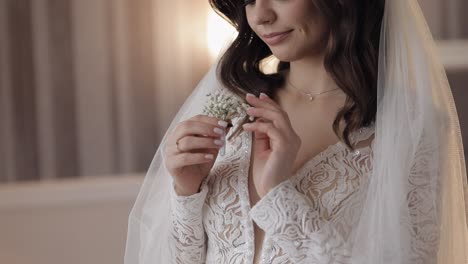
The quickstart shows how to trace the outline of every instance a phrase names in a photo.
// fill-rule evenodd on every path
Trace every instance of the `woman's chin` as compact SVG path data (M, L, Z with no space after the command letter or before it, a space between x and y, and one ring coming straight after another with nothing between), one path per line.
M306 58L321 57L323 52L324 52L323 49L310 50L298 49L294 50L294 49L286 47L280 47L270 48L271 51L274 56L281 61L285 62L289 62L301 60Z
M290 62L297 59L297 58L296 54L291 52L291 51L275 49L271 49L273 55L279 60L285 62Z

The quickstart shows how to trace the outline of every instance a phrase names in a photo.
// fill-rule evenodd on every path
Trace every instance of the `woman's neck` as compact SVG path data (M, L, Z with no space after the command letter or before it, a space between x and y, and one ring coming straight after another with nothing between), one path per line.
M285 85L285 89L289 92L293 94L297 94L300 96L301 94L298 89L314 94L338 88L338 86L327 71L324 66L323 60L323 56L314 57L291 62L289 71L285 75L286 80Z

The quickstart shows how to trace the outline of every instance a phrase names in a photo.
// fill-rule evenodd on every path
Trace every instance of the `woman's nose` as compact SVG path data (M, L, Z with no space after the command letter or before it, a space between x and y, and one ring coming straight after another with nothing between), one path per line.
M258 25L267 24L271 24L276 18L275 12L274 11L268 2L270 1L267 1L257 0L254 5L250 6L251 10L250 10L252 18L252 22L253 22Z

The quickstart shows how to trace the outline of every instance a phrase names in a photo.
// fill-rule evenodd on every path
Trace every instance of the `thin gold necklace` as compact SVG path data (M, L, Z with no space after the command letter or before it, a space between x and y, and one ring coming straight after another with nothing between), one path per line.
M331 92L340 89L338 88L332 89L330 90L317 93L310 93L296 87L288 80L288 84L290 85L297 90L302 93L308 96L309 100L309 101L313 101L315 98L315 97L325 93Z

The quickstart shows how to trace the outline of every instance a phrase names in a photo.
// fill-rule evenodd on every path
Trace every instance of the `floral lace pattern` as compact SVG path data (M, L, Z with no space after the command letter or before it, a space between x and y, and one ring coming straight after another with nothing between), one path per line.
M266 233L260 255L260 264L273 263L348 263L351 246L347 243L352 227L359 219L368 179L372 170L372 145L351 152L341 141L332 145L309 161L293 176L273 189L251 209L248 188L248 171L252 138L251 133L244 133L226 147L226 155L218 159L210 174L203 183L201 192L190 197L178 197L173 193L173 240L175 251L175 263L253 263L255 250L253 220ZM414 246L418 249L414 256L416 260L422 251L426 256L427 250L433 250L432 238L437 235L435 223L424 230L414 229ZM408 199L413 199L417 206L412 213L420 215L423 205L417 189L425 188L419 184L409 183L414 194L410 192ZM374 131L372 126L351 134L351 142L355 143L370 138ZM433 218L432 211L429 207L427 213L429 219Z
M174 252L178 252L174 257L177 263L203 263L205 259L205 235L201 217L192 217L200 215L207 191L206 187L198 193L189 197L178 197L174 190L171 192L171 196L173 208L178 208L172 211L173 233L173 237L174 241L170 241L176 246Z

